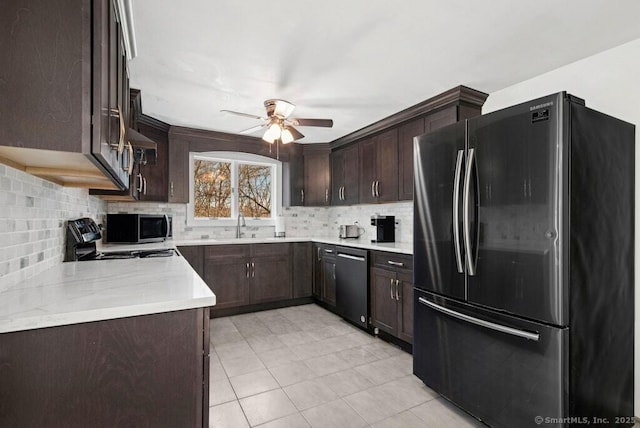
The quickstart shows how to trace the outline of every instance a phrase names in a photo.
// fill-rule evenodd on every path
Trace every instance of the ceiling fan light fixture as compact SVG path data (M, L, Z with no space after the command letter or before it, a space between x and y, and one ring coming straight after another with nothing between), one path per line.
M271 144L273 144L277 139L281 138L281 132L282 132L280 127L278 123L274 123L270 125L265 133L262 138L265 141Z
M283 144L287 144L295 140L292 133L287 126L282 130L280 139Z
M283 100L275 100L275 104L274 113L277 117L284 119L288 118L292 113L295 108L295 105L287 101Z

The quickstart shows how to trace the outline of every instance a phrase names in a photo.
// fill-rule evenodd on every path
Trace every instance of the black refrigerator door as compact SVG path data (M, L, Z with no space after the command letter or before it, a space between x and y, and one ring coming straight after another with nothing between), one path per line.
M562 229L563 188L566 184L568 150L563 137L563 95L558 94L473 119L468 122L468 160L471 164L470 193L476 196L475 205L465 213L476 220L469 242L472 248L467 288L469 302L557 325L566 325L568 321L568 304L563 286L562 269Z
M541 421L535 417L553 418L557 421L566 414L567 395L562 382L567 370L568 328L558 328L523 320L491 311L478 309L466 304L414 289L414 372L424 383L473 415L493 427L533 427L540 426ZM564 425L550 419L542 421L545 427L559 427Z
M414 253L414 284L419 288L462 299L465 299L465 285L460 215L457 222L453 220L460 211L460 195L464 170L465 124L461 122L419 137L414 144Z

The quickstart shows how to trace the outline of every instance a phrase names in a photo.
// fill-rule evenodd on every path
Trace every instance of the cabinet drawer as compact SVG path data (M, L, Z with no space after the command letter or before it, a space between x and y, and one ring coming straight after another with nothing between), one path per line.
M251 244L251 253L252 257L271 256L289 256L289 243L264 243L262 244Z
M376 251L372 251L372 265L378 267L382 267L396 269L402 269L413 270L413 257L410 255L394 253Z
M249 256L249 245L240 244L238 245L210 245L205 247L204 256L205 259L223 258L245 258Z

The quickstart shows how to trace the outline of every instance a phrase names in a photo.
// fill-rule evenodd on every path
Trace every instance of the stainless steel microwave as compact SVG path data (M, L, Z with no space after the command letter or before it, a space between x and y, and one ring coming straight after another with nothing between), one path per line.
M139 243L160 242L172 237L172 220L171 216L159 214L107 214L107 220L106 241L110 243Z

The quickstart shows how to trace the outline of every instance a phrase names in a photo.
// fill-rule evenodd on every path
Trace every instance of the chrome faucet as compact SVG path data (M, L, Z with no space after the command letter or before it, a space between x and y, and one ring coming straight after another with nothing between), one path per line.
M241 227L246 227L246 224L244 215L241 213L239 213L237 219L236 238L241 238L242 234L241 231ZM241 221L242 219L242 223Z

